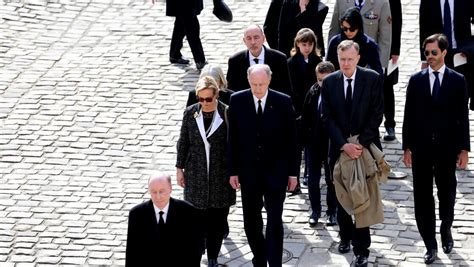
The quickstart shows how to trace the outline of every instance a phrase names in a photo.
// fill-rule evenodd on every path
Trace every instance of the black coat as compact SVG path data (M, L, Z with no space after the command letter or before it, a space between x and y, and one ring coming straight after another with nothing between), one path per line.
M278 45L276 49L289 56L290 52L294 45L294 40L298 31L302 28L310 28L315 34L317 38L317 45L324 57L324 51L325 51L322 27L326 18L329 9L326 5L317 0L310 0L305 11L300 13L299 0L284 0L279 14L278 33Z
M359 53L360 55L360 59L358 63L359 66L369 68L375 71L381 75L383 75L383 71L378 50L378 45L369 37L365 34L360 31L352 41L359 43L360 49ZM330 40L327 55L326 60L332 62L336 70L339 70L340 68L337 55L337 47L342 41L347 39L344 33L339 33Z
M189 223L189 218L195 218L197 215L197 211L190 203L172 198L170 198L169 208L166 222L165 231L161 232L158 227L157 220L151 199L132 208L129 213L128 228L126 251L126 266L134 267L137 266L156 266L160 267L175 266L200 266L202 246L202 227L197 219ZM177 250L184 253L179 257L170 257L170 255L176 255Z
M166 0L166 16L196 16L200 14L200 13L203 9L203 0L187 0L183 2L184 1L170 0Z
M309 148L317 153L319 158L323 159L327 159L328 154L329 138L326 130L322 121L322 115L321 111L322 105L319 104L319 100L321 93L321 89L318 84L314 84L309 90L304 101L301 121L302 123L302 127L301 135L303 146Z
M230 185L227 167L227 138L226 105L219 102L217 108L219 118L215 118L215 125L207 136L207 140L210 145L209 156L210 154L209 174L207 170L207 162L205 146L202 135L206 134L202 123L202 133L198 123L202 116L197 117L200 110L200 104L195 104L186 108L183 118L180 135L177 145L177 160L176 167L184 169L185 186L184 189L184 198L196 207L200 209L228 207L235 204L236 198L235 192ZM219 119L220 121L219 127L217 125Z
M330 150L329 154L330 160L334 162L339 156L341 147L346 143L350 133L351 135L359 135L359 143L367 148L372 142L381 149L381 144L379 138L379 127L382 121L384 111L383 100L382 77L374 71L361 67L357 67L352 103L352 118L348 118L345 111L344 77L341 71L334 72L325 77L321 90L322 94L322 101L323 121L330 137Z
M265 53L264 63L268 65L272 72L272 79L269 87L275 90L291 96L293 95L293 88L291 87L291 83L286 56L282 53L276 50L263 46ZM228 88L236 92L250 88L250 86L247 77L247 71L250 66L249 57L249 50L244 50L237 53L230 57L228 61L228 67L227 76Z
M433 151L429 147L436 143L437 151L449 152L457 154L462 150L470 151L469 122L467 100L467 86L464 77L460 74L446 67L438 97L433 100L431 93L429 78L429 73L428 68L415 74L410 78L407 89L403 128L402 136L403 140L403 149L409 149L415 153L425 151Z
M304 60L304 55L298 53L288 59L288 66L290 73L294 95L293 96L293 102L297 116L297 117L301 115L303 103L307 93L311 86L315 84L316 80L316 76L315 69L317 65L322 61L318 56L314 54L310 54L307 64Z

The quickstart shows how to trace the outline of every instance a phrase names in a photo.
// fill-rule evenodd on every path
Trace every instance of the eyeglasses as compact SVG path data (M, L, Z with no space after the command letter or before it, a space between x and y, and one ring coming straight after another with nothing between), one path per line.
M213 101L213 97L207 97L205 98L197 97L197 100L200 102L211 102Z
M430 54L431 52L431 55L436 56L439 54L438 50L430 50L432 51L428 50L425 50L424 53L425 57L428 57Z
M352 27L347 27L341 26L341 30L344 32L348 31L353 32L355 32L357 29L355 27L351 26Z

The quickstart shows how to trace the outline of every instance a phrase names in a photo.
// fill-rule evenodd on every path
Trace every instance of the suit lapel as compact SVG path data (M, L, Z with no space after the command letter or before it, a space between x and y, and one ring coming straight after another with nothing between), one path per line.
M351 113L352 115L358 106L357 103L359 103L360 100L361 102L361 97L365 88L365 84L366 82L363 76L363 70L360 69L362 68L357 67L357 70L355 80L355 86L353 90L352 108Z
M422 78L423 84L427 85L421 87L424 88L424 89L422 93L428 97L430 100L432 97L431 90L431 86L430 81L428 68L427 68L422 71Z

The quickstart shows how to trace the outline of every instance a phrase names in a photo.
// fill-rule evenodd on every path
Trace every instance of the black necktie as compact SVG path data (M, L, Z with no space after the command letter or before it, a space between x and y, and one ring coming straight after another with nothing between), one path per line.
M160 216L158 225L161 227L163 227L165 224L163 217L164 212L162 211L159 212L159 216Z
M450 8L448 0L445 0L444 8L443 21L443 32L446 36L449 42L451 48L452 46L452 34L451 15Z
M263 115L263 110L261 104L261 100L258 100L258 107L257 114L259 117Z
M349 119L351 118L352 104L352 87L351 85L352 79L347 79L348 84L346 89L346 93L345 104L346 113Z
M252 59L254 60L255 64L259 64L259 59L257 58Z
M440 86L439 73L438 71L434 71L433 73L435 76L435 80L433 84L432 93L432 97L435 98L438 96L440 90Z

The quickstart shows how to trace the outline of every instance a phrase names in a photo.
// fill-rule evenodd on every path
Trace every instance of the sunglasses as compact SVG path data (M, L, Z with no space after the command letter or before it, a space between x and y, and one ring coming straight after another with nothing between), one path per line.
M344 32L348 31L353 32L355 32L357 29L354 27L345 27L341 26L341 30Z
M200 102L211 102L213 101L213 97L207 97L205 98L197 97L197 100Z
M431 52L431 55L436 56L439 54L438 50L430 50L432 51L428 50L425 50L424 53L425 57L428 57L430 54Z

